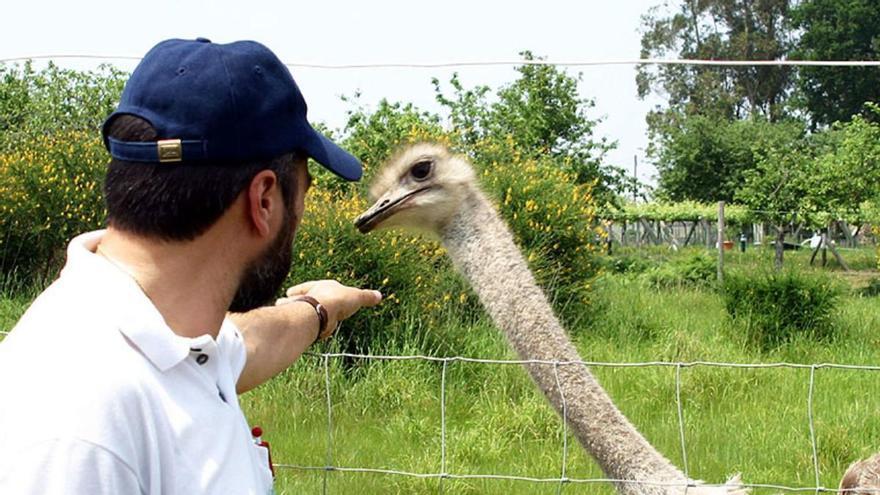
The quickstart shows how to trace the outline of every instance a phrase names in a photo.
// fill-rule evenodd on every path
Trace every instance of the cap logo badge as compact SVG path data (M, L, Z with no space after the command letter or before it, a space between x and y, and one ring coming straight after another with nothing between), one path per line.
M159 162L165 163L168 162L178 162L182 161L182 145L180 139L168 139L166 140L161 140L157 141L157 146Z

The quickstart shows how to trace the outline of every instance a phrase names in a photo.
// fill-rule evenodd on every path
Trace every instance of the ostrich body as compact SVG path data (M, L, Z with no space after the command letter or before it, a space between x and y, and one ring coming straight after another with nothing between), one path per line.
M422 144L405 149L389 161L371 187L371 196L378 199L374 205L357 219L356 226L365 233L378 227L406 227L429 231L438 235L457 269L469 280L494 323L504 334L521 359L530 361L579 362L581 358L557 319L545 295L536 282L505 224L478 185L472 169L463 158L451 154L442 146ZM736 476L721 487L702 486L689 479L646 440L616 407L586 366L582 364L529 363L524 366L549 401L568 423L580 442L622 494L690 494L699 495L745 493Z
M841 481L839 489L841 494L850 495L864 495L880 493L880 452L866 459L857 461L850 466L845 473Z

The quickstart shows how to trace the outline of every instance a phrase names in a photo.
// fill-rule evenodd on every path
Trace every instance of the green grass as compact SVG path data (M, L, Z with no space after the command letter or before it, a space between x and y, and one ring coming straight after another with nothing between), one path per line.
M329 458L333 466L400 470L417 473L438 473L441 468L441 363L421 361L328 361L333 421L328 433L324 360L309 355L270 382L240 398L251 424L261 424L272 446L275 463L323 467ZM606 275L595 283L595 317L585 319L571 332L584 360L602 362L685 361L830 363L880 365L880 307L877 297L862 297L856 289L845 293L835 312L839 327L833 339L820 343L800 338L765 352L744 345L743 329L726 316L722 299L712 288L681 287L658 290L631 274ZM808 487L815 483L808 415L809 369L734 369L699 366L681 369L681 395L689 474L704 481L721 482L731 473L742 472L745 482ZM559 477L562 463L562 424L519 366L452 362L446 370L446 470L455 474L501 474L547 478ZM880 448L880 372L818 368L815 373L813 411L822 486L835 488L847 464ZM656 447L679 466L683 466L676 399L675 367L598 367L593 370L618 406ZM322 493L325 478L329 493L439 493L440 480L381 474L280 469L276 485L277 493ZM431 329L430 341L442 342L449 355L492 358L514 358L500 334L483 318L464 326L451 315ZM472 479L442 481L444 494L504 493L519 494L556 494L557 484ZM826 269L855 287L874 276L872 253L866 249L843 254L849 263L862 269L857 276L845 275L832 265ZM603 475L570 437L566 475L571 478L599 478ZM727 260L730 271L753 271L773 264L771 250L752 250L745 254L729 253ZM26 298L0 298L0 328L7 328L21 314ZM397 339L381 351L388 354L415 354L423 343ZM563 493L614 493L607 484L566 484ZM787 262L806 270L809 252L787 253ZM639 256L659 262L674 256L663 250L644 250ZM778 491L758 489L758 495Z

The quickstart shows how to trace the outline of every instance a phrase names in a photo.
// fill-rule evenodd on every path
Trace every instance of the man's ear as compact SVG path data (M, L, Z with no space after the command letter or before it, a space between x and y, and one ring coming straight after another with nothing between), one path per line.
M246 192L246 200L247 216L256 232L262 236L268 237L272 229L272 217L279 214L283 208L277 176L272 170L263 170L255 175L251 181Z

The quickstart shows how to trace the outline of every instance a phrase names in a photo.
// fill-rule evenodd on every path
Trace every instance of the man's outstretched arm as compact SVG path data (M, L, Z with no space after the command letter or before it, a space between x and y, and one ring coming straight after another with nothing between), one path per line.
M268 306L245 313L233 313L228 316L242 332L247 354L245 365L237 383L237 392L241 394L260 385L285 369L298 359L318 337L320 320L314 307L309 303L291 300L297 296L308 295L318 301L327 311L327 331L332 332L338 323L348 318L361 308L375 305L381 302L382 296L378 291L361 289L343 285L333 280L322 280L300 284L287 290L287 296L278 300L275 306Z

